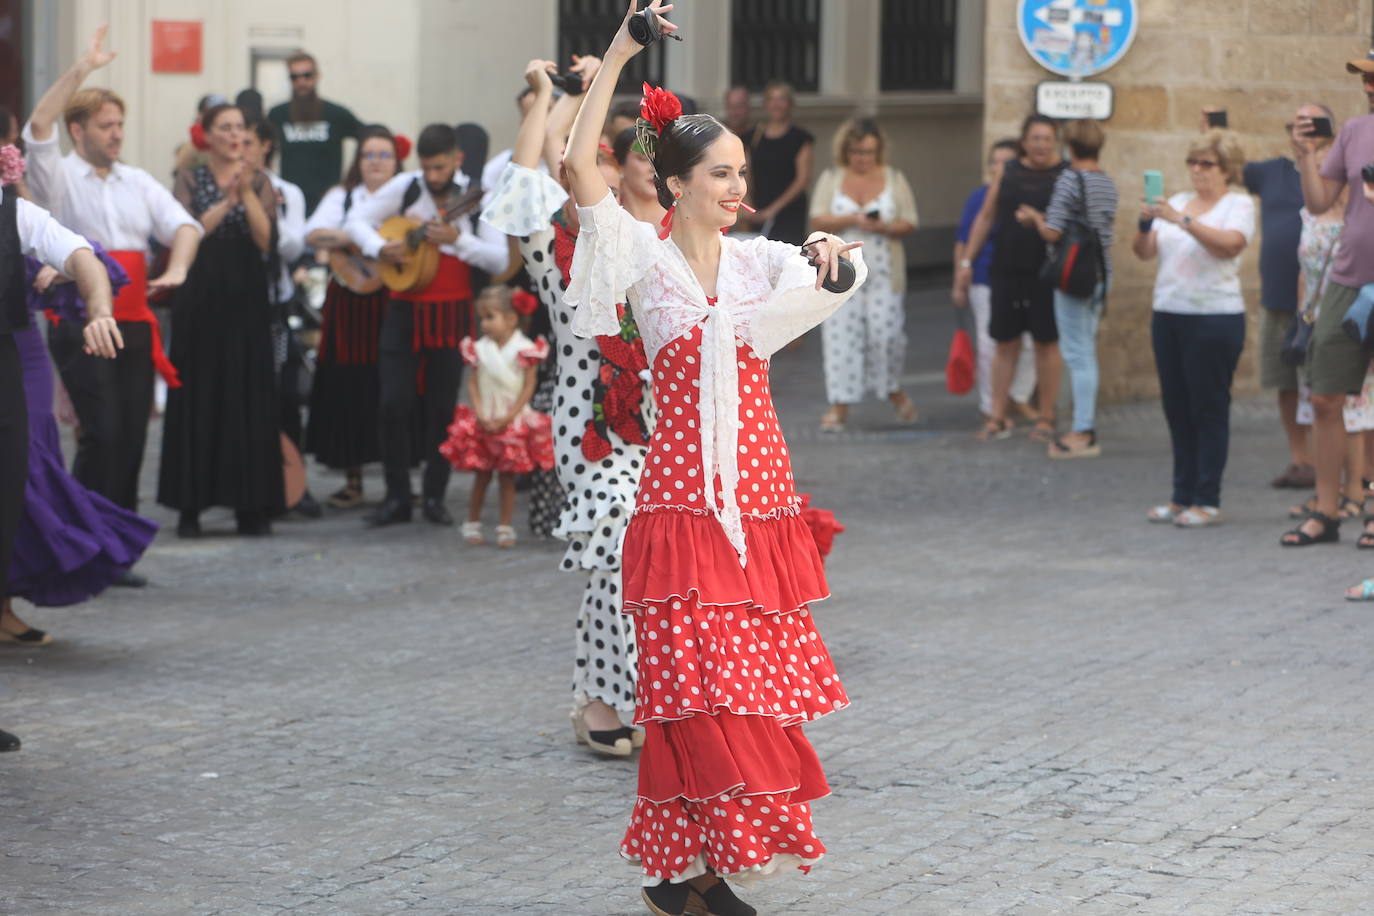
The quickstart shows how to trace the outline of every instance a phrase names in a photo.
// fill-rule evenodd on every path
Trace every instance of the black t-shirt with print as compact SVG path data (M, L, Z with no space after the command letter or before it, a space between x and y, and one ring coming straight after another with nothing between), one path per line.
M285 180L299 185L305 197L307 210L312 211L327 190L341 180L343 159L342 143L345 139L355 137L362 124L350 110L332 102L322 101L322 118L316 121L291 122L289 102L276 105L267 116L276 127L280 138L280 174Z

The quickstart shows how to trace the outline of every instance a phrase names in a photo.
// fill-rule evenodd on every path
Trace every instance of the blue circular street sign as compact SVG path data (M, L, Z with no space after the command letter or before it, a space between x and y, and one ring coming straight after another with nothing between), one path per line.
M1136 0L1018 0L1017 21L1021 41L1036 62L1052 72L1071 78L1084 78L1101 72L1118 63L1128 50L1135 36L1138 18Z

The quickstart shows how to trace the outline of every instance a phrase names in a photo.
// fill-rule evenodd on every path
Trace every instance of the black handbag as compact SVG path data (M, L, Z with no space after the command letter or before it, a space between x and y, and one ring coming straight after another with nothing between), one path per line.
M1303 310L1285 332L1280 351L1280 360L1287 366L1295 368L1300 367L1305 363L1314 327L1316 310L1327 273L1337 245L1333 244L1328 251L1319 280L1312 295Z
M1086 182L1081 171L1074 170L1080 189L1079 212L1071 215L1052 256L1047 259L1041 270L1041 278L1066 295L1078 298L1086 298L1093 295L1098 285L1106 276L1105 254L1099 233L1091 224L1087 204Z

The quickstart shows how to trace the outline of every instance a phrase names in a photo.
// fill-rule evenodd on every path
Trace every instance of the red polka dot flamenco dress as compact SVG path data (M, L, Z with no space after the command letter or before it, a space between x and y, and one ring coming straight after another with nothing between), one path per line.
M627 214L609 195L594 207L578 208L581 226L567 298L578 305L572 329L582 337L616 331L616 302L630 301L650 360L658 418L623 549L624 610L633 617L638 648L636 722L645 728L637 800L620 852L642 866L645 884L686 880L711 870L736 879L759 877L790 867L810 868L826 850L812 828L809 802L829 793L823 770L800 726L849 703L810 613L810 603L829 596L820 557L801 510L769 386L769 356L843 305L848 295L815 290L815 273L795 247L765 239L723 239L716 299L708 299L676 246ZM853 292L867 275L861 257L854 258L858 275Z

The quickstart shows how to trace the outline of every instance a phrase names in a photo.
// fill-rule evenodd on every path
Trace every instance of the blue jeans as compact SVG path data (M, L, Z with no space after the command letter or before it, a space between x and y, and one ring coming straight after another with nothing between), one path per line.
M1054 313L1059 335L1059 345L1063 360L1069 370L1073 405L1072 432L1085 433L1095 430L1095 410L1099 385L1099 374L1096 349L1096 335L1106 292L1106 284L1100 283L1091 297L1073 297L1057 289L1054 292Z
M1162 404L1171 436L1174 463L1172 503L1182 506L1220 506L1221 483L1229 449L1229 414L1232 380L1245 340L1245 318L1244 314L1198 315L1154 311L1152 325L1152 340L1161 390Z

